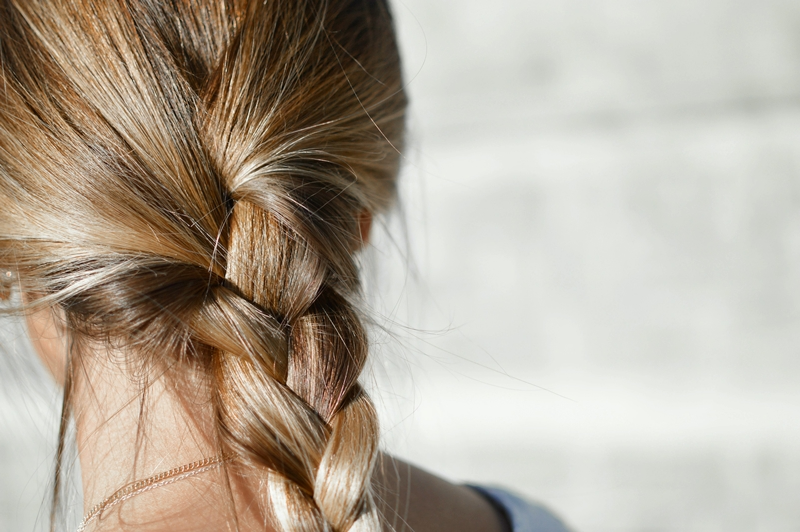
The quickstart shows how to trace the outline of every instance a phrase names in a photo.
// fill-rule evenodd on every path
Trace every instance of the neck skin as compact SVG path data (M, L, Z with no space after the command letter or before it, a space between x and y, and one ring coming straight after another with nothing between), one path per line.
M127 484L187 464L218 455L211 434L212 411L208 394L202 385L175 381L167 375L152 375L148 382L135 382L113 353L96 353L77 366L74 398L77 439L83 482L85 512ZM221 467L138 495L104 513L103 524L89 530L125 529L126 524L137 530L169 531L226 530L231 517L230 496L224 488L227 482ZM260 530L272 530L247 495L251 492L241 478L231 473L231 491L240 521L257 523Z
M85 516L91 508L131 482L145 479L159 473L217 455L211 430L213 417L208 390L200 383L166 374L150 374L145 382L134 380L122 354L102 349L87 349L83 356L73 359L75 377L71 401L81 470ZM255 530L273 532L256 496L259 479L245 479L229 467L227 476L220 467L135 496L103 513L103 517L87 527L87 531L130 530L153 532L194 532L234 530L237 522L241 531ZM65 331L58 325L64 321L47 309L26 315L28 330L34 349L59 385L64 385L67 344Z
M213 414L208 391L203 384L169 374L150 375L145 383L134 380L121 354L100 349L85 354L76 361L74 393L72 400L84 492L84 514L126 484L217 454L212 432ZM227 476L221 467L135 496L103 513L103 517L89 526L86 531L189 532L276 532L269 522L268 510L258 494L263 476L256 474L238 474L234 467L229 467ZM373 479L379 511L384 518L386 532L502 532L506 527L488 502L471 489L450 483L387 455L381 455ZM56 380L63 385L66 347L65 334L50 311L43 311L26 315L30 337L35 349Z

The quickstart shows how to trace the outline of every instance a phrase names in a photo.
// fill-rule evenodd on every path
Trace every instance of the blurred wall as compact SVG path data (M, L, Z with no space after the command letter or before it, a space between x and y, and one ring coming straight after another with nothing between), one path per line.
M477 480L508 485L557 509L579 531L786 531L800 528L800 257L800 3L788 1L717 1L501 0L496 2L408 0L396 4L413 104L406 182L408 233L419 278L398 276L413 295L385 301L386 314L413 327L399 332L405 348L388 353L386 412L389 445L402 455L457 480Z
M800 523L800 200L800 4L787 0L625 1L603 0L406 0L395 5L412 101L411 136L403 179L403 218L388 221L392 237L377 227L374 250L365 258L376 316L373 392L381 409L388 449L454 480L499 483L550 505L579 531L796 531ZM2 366L0 408L0 531L33 530L51 466L55 391L45 387L28 396L37 370L20 363ZM5 349L23 356L26 348L16 328L5 332Z

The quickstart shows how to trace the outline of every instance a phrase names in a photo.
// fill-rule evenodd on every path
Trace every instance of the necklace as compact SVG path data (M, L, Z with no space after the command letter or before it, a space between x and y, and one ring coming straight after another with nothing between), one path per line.
M85 532L86 527L92 522L100 517L104 511L137 495L190 477L218 467L224 462L232 458L227 455L217 455L159 473L146 479L132 482L124 486L90 509L81 522L76 532Z

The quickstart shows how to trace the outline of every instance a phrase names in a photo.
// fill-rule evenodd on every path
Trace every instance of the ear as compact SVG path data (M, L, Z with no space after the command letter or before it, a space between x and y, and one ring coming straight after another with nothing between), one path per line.
M64 385L66 365L67 342L66 333L63 326L63 320L58 315L58 311L52 308L35 311L30 311L25 314L28 332L32 345L47 369L57 383L62 386ZM27 296L23 293L23 301L29 300Z
M360 234L361 243L361 247L365 246L369 242L369 238L373 220L372 214L369 210L365 209L358 214L358 222Z

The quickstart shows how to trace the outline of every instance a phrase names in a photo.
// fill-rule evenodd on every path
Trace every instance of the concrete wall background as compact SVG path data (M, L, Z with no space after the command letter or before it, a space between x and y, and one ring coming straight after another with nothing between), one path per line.
M576 530L633 532L690 531L794 531L800 524L800 148L800 4L786 0L689 1L517 0L477 1L407 0L395 4L412 100L411 139L403 181L404 222L389 220L394 242L378 227L374 250L365 258L377 320L373 392L382 411L388 449L455 480L491 482L509 486L557 509ZM24 360L25 346L18 330L6 325L7 362L0 367L0 531L33 530L50 471L55 393Z
M407 348L389 356L391 374L406 403L389 396L385 404L399 424L388 440L399 453L455 479L495 482L511 486L556 508L579 531L789 531L800 525L800 195L800 3L785 1L573 1L525 0L441 2L407 0L397 5L413 100L413 144L406 175L409 234L421 276L409 299L390 299L386 307L428 334L401 330Z

